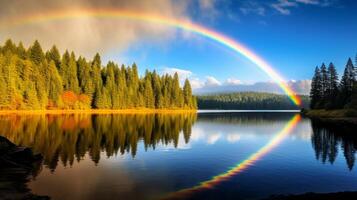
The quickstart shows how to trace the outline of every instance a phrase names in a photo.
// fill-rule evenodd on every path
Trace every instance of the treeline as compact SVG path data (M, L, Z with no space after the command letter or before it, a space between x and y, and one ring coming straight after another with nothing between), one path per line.
M292 103L288 96L284 95L274 94L270 93L250 92L239 92L235 93L227 93L211 95L203 96L197 96L198 105L199 109L226 109L249 110L265 110L272 109L289 110L300 109L299 107ZM309 100L307 96L301 96L302 101L304 106L309 106Z
M313 133L311 137L311 142L315 152L316 159L324 163L328 162L332 164L335 162L337 157L339 153L343 153L349 170L353 169L356 158L357 146L357 138L354 132L353 127L343 126L332 126L332 124L327 124L321 123L317 121L312 120L311 122Z
M138 70L135 63L131 66L127 66L123 65L119 66L113 62L108 62L106 66L102 66L100 54L96 54L92 60L88 61L82 56L77 57L74 52L67 51L61 56L56 46L54 46L48 51L44 52L39 42L35 41L27 50L21 42L17 45L8 39L0 49L0 109L12 110L17 109L117 109L144 108L169 109L196 109L196 100L192 93L190 82L186 80L183 87L180 87L179 78L177 72L173 77L167 74L163 75L159 75L156 71L151 72L147 70L143 77L139 77Z
M6 115L0 116L0 128L2 131L0 134L16 144L21 146L30 147L34 152L43 155L44 163L48 168L54 171L59 161L64 165L72 165L76 162L80 162L87 154L95 163L99 163L102 153L105 152L107 157L111 157L120 154L131 154L134 158L138 150L138 147L142 144L145 150L154 149L161 145L172 145L176 148L180 142L184 143L188 143L190 139L192 127L195 122L197 117L195 113L187 112L188 113L166 114L106 115L90 115L86 114L76 115L27 115L23 116L15 115ZM184 141L180 141L180 134ZM30 134L24 134L25 132Z
M349 58L345 67L343 75L340 81L335 66L331 62L327 68L324 63L320 67L316 67L314 75L312 81L310 95L311 103L310 105L311 109L357 109L357 88L356 77L357 73L356 68L353 64L351 58ZM357 55L356 57L356 67L357 65Z

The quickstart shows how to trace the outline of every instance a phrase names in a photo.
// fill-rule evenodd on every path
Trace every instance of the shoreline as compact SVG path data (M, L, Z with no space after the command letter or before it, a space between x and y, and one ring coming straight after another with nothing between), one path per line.
M69 114L154 114L158 113L167 114L173 114L178 113L176 114L185 113L197 113L197 110L193 109L141 109L137 108L139 109L120 109L116 110L106 109L99 109L77 110L0 110L0 115L9 115L13 114L18 115L27 115L46 114L56 115Z
M322 110L308 110L300 112L305 116L310 118L311 119L316 120L323 123L333 123L341 125L353 125L357 126L357 111L353 110L341 109L343 110L324 110L320 109Z

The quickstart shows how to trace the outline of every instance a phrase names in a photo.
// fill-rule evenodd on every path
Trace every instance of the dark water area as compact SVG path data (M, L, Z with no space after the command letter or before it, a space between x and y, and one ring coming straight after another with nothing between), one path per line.
M13 175L11 169L0 167L0 194L6 194L7 190L12 187L20 193L29 191L36 195L47 196L54 199L260 199L279 194L300 194L308 192L326 193L344 191L357 191L357 172L355 164L357 137L353 128L332 126L315 122L291 112L261 113L140 114L87 115L0 115L0 135L5 137L16 145L30 147L34 153L43 154L43 161L25 173Z

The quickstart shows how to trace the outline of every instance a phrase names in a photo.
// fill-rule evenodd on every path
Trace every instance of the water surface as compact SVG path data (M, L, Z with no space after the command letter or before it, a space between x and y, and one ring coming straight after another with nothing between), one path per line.
M273 194L296 194L308 192L323 192L352 191L357 189L357 174L354 165L357 141L348 130L325 126L301 117L294 112L262 113L245 112L231 113L208 112L196 114L141 114L89 115L14 115L0 116L0 126L1 134L18 145L30 147L36 152L45 156L42 165L36 168L25 184L35 194L48 196L54 199L152 199L169 198L214 199L258 199L265 198Z

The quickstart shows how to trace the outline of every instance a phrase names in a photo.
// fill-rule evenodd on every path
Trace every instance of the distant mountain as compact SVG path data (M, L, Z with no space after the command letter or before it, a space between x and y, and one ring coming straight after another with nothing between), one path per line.
M220 93L243 92L262 92L278 94L284 94L284 93L277 83L271 82L257 82L253 84L227 84L208 86L203 87L195 89L193 90L194 94L199 95L216 93ZM299 80L297 81L289 81L288 84L297 94L304 95L308 95L310 91L311 87L311 80Z

